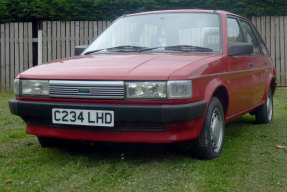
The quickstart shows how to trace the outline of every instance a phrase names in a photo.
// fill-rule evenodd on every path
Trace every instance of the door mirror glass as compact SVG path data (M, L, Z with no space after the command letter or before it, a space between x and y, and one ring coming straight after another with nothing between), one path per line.
M253 52L253 48L254 50L253 44L244 42L229 42L228 47L228 55L231 56L248 55L252 54Z

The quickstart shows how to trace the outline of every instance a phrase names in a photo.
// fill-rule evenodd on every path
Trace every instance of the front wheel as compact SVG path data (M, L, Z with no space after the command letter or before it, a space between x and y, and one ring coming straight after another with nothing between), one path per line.
M256 122L262 124L266 124L271 122L273 118L273 97L271 89L269 89L267 96L266 102L261 106L259 107L255 110Z
M217 157L221 155L223 145L224 137L224 126L225 128L224 119L224 114L221 102L220 101L217 97L212 97L212 98L208 107L205 118L203 126L200 133L199 137L193 141L193 148L194 146L193 152L194 156L200 159L212 159Z

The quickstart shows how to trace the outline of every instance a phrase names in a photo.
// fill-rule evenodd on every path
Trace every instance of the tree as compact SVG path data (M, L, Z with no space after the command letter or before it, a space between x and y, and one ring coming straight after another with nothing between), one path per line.
M255 0L251 1L247 0L1 0L0 5L0 22L25 21L54 20L112 20L124 14L147 11L170 9L209 9L218 10L218 9L232 12L246 17L267 15L271 16L286 15L287 11L287 0Z

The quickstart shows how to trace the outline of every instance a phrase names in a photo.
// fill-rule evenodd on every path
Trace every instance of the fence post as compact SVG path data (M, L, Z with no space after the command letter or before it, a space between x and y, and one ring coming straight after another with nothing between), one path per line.
M43 62L42 57L43 50L42 45L42 29L38 29L38 64L42 64L42 60Z

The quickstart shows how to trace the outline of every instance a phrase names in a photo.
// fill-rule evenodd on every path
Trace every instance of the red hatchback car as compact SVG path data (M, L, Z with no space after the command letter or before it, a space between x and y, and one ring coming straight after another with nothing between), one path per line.
M257 123L268 123L272 121L273 113L273 95L276 88L275 69L268 51L262 39L250 21L237 15L223 11L203 10L171 10L139 13L126 15L119 18L79 56L54 61L34 67L18 75L15 80L14 90L17 98L9 101L11 113L20 116L27 124L27 133L37 135L40 143L44 147L50 146L59 139L66 139L96 141L121 142L167 143L191 140L193 144L193 152L196 157L202 159L211 159L221 155L224 138L224 124L237 117L246 113L255 114Z

